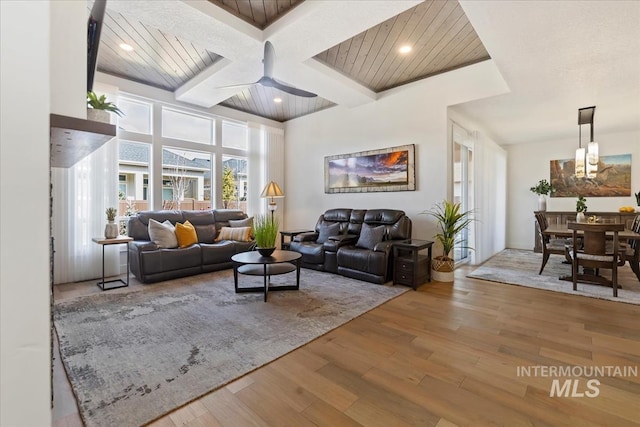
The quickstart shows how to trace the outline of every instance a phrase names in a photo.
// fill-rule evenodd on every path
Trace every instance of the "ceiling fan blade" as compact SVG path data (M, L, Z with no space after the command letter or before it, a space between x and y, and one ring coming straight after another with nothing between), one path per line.
M275 60L275 51L271 42L267 41L266 40L264 48L264 58L263 56L264 71L263 76L271 78L273 77L273 72Z
M265 76L258 81L258 84L267 87L271 87L277 89L295 96L306 97L315 97L318 95L313 93L292 87L279 82L272 78Z

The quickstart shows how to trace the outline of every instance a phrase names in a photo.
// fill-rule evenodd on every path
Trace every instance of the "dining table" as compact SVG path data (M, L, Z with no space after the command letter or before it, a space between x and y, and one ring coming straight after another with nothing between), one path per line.
M571 238L573 237L573 230L568 228L567 224L560 225L551 225L541 232L543 235L548 236ZM631 259L627 259L633 271L640 282L640 267L639 263L640 255L640 244L635 244L634 255ZM618 232L618 237L620 241L640 240L640 233L635 232L632 230L624 228L626 229ZM613 238L613 233L607 233L607 236ZM568 280L566 276L562 276L561 280ZM582 232L578 231L578 235L582 234Z

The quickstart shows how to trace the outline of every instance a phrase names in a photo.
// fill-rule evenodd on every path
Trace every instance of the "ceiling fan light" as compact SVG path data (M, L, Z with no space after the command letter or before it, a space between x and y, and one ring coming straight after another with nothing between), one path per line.
M412 51L412 46L408 45L403 45L397 50L402 54L406 54Z
M276 103L282 103L283 99L282 101L282 98L278 97L276 97L272 100Z
M584 178L585 176L585 149L583 148L579 148L576 150L575 163L575 174L576 178Z

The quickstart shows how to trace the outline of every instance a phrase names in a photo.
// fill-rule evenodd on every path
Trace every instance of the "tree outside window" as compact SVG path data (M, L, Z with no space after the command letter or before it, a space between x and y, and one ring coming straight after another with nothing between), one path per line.
M229 165L225 165L223 172L223 186L222 190L223 208L228 209L231 202L235 202L237 195L235 175L235 171L231 169Z

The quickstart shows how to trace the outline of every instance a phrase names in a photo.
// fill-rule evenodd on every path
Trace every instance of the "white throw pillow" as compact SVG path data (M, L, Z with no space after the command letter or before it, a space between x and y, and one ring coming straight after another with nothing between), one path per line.
M163 224L153 219L149 220L148 230L150 238L159 248L178 248L178 243L175 231L175 227L169 220L165 220Z

